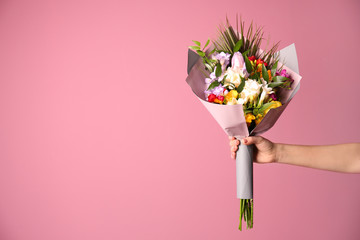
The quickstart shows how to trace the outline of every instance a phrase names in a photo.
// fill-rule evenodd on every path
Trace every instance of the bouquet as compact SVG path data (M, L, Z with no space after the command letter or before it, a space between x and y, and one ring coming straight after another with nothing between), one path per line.
M301 78L298 74L296 51L293 44L278 52L279 43L274 44L268 51L264 51L260 48L264 33L262 27L255 27L252 22L245 33L245 22L236 20L236 31L226 18L226 24L220 25L217 39L211 42L210 38L202 48L200 41L193 41L196 45L188 47L194 51L189 51L187 82L200 100L228 135L241 139L247 136L260 135L272 127L299 88ZM240 145L236 155L237 197L240 198L240 219L239 228L241 231L243 218L247 224L247 228L253 228L253 212L254 208L253 191L252 146ZM289 62L286 67L279 61L283 56Z

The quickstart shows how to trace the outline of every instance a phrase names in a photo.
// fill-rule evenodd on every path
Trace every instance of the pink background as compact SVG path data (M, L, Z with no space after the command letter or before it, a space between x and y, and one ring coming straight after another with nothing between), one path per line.
M360 239L360 175L343 174L278 164L255 165L255 202L254 229L241 232L237 231L239 208L235 187L235 165L230 156L227 137L194 95L185 82L186 74L187 49L192 39L205 42L208 37L215 37L216 26L228 15L234 21L236 13L241 13L248 22L252 19L264 26L272 41L281 41L281 48L295 42L298 53L300 72L303 77L301 89L273 129L263 136L278 142L301 144L331 144L360 141L359 106L360 5L358 0L318 1L184 1L180 2L162 1L31 1L1 0L0 5L0 240L147 239L327 239Z

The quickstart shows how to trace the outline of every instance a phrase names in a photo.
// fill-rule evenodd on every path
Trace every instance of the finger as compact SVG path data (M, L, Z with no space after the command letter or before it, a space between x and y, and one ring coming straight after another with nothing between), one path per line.
M238 147L236 146L232 146L231 149L232 152L236 152L238 149Z
M247 137L243 139L242 138L242 143L246 145L257 144L261 143L263 140L263 138L259 136L250 136L252 137Z
M239 140L233 140L231 141L230 142L230 146L237 146L241 143L240 142Z
M234 159L236 158L236 153L235 152L231 152L231 158Z

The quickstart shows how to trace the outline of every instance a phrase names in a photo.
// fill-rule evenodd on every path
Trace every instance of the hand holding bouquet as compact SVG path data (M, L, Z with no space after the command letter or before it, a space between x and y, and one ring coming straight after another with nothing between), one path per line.
M240 139L250 135L258 135L271 128L299 88L300 76L279 62L280 55L277 51L278 43L271 47L269 51L262 51L260 47L263 37L263 29L254 27L252 23L245 34L244 30L244 22L240 20L240 29L234 30L227 19L226 25L220 26L218 38L210 44L209 39L203 48L200 42L194 41L195 45L190 47L195 52L189 52L188 76L187 81L194 92L228 135ZM240 199L240 222L239 229L242 229L242 219L246 220L248 229L253 227L252 166L252 146L240 145L236 158L237 186L237 195ZM295 69L297 69L296 53L293 46L283 51L290 57Z

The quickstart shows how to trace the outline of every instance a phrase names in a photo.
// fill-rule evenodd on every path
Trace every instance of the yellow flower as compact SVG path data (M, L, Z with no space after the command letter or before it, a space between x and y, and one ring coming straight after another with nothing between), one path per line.
M262 68L262 64L261 63L257 65L257 72L260 72L261 74Z
M255 122L257 126L261 121L263 119L263 115L259 114L256 116Z
M249 127L252 121L253 119L254 121L255 117L252 113L247 113L245 117L246 122L248 127Z
M238 96L238 92L236 90L232 90L228 92L225 97L225 101L227 105L235 105L237 104L237 100L236 100Z
M274 101L270 102L273 103L264 111L264 115L266 115L270 109L275 108L282 106L281 102L279 101Z
M231 100L235 98L235 100L238 96L238 92L236 90L232 90L228 92L225 97L226 101L230 102Z

